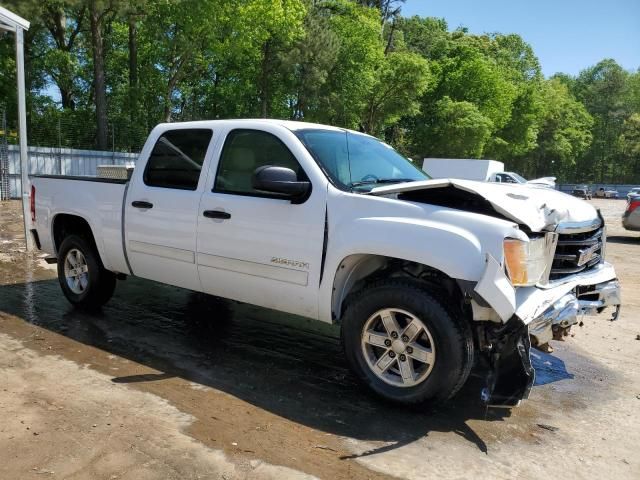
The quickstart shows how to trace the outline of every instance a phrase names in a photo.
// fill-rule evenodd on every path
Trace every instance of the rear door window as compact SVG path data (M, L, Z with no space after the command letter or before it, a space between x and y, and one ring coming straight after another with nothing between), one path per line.
M164 132L157 141L150 155L143 175L144 183L149 186L187 190L196 190L203 164L213 133L211 129L177 129Z

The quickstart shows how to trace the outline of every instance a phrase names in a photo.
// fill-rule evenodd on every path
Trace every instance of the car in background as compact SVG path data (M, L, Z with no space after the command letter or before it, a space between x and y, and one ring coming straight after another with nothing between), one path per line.
M489 180L491 181L503 183L522 184L526 184L536 186L540 186L550 188L555 188L556 184L555 181L557 177L543 177L532 180L528 180L518 174L514 172L501 172L493 175L493 177Z
M580 198L587 200L593 199L592 198L592 193L589 187L585 186L580 186L582 187L576 187L571 191L571 195Z
M626 208L623 214L622 219L622 224L625 229L632 231L640 231L640 192L637 194L628 196Z
M539 187L545 187L555 189L556 185L555 181L557 177L545 177L529 180L514 172L510 172L504 171L505 166L503 162L493 160L477 159L457 159L435 158L425 158L423 162L423 169L432 179L458 179L471 180L483 182L492 182L514 184L524 184Z
M601 198L618 198L619 194L620 193L616 190L609 188L607 188L601 187L596 190L595 195L596 197Z
M629 198L633 196L640 196L640 187L633 187L635 188L631 188L629 192L627 193L627 197Z

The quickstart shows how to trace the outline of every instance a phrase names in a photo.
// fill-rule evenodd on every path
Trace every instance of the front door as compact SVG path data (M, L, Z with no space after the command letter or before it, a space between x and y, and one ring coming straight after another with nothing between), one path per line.
M201 290L195 259L198 209L206 177L202 172L213 133L211 129L177 128L162 133L155 142L142 175L135 175L126 198L125 214L126 224L125 229L127 254L134 275L193 290Z
M227 135L221 152L217 170L211 169L211 178L201 200L198 226L197 263L203 290L212 294L291 313L316 318L325 224L326 185L317 180L315 185L308 172L312 158L301 153L302 146L290 132L281 132L275 125L261 128L231 130ZM312 191L306 200L299 204L253 189L251 179L256 168L265 165L280 166L290 168L297 172L299 180L312 180ZM292 151L298 151L297 158Z

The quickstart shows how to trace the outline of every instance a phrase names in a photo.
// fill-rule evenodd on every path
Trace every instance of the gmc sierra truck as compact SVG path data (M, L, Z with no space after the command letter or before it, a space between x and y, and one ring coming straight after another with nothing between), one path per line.
M581 315L607 312L615 320L620 307L620 289L613 266L605 261L605 228L599 212L586 202L547 188L446 179L433 180L385 143L371 136L331 126L273 120L221 120L158 125L150 134L129 179L32 175L32 232L37 243L57 264L59 282L66 298L77 307L95 308L110 300L118 279L131 275L339 325L346 361L359 379L379 395L401 404L447 401L463 386L475 364L487 378L478 399L496 406L514 406L528 396L535 377L530 360L531 344L543 347L552 339L562 337Z

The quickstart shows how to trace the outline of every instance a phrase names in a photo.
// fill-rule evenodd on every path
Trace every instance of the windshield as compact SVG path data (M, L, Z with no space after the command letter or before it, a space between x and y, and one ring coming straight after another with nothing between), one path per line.
M508 172L510 175L516 179L518 183L527 183L527 181L525 178L518 174L514 172Z
M430 178L427 174L415 167L411 162L401 155L390 146L370 136L346 131L340 131L316 129L297 130L295 133L333 182L342 189L350 190L367 191L381 184L396 183L426 180Z

